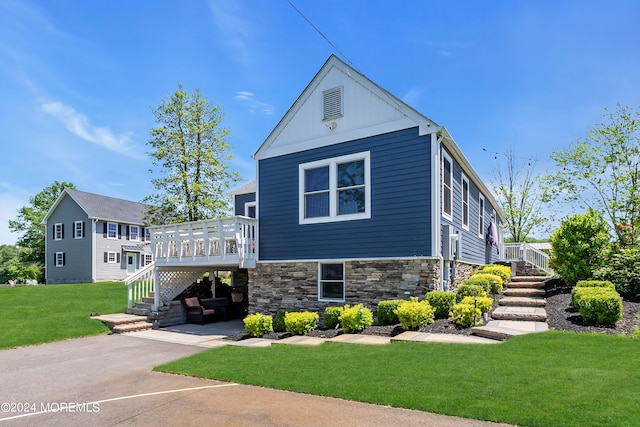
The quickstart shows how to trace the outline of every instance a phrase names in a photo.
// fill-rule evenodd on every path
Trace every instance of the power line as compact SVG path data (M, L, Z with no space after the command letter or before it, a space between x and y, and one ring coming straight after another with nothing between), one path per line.
M518 160L523 160L528 162L528 166L532 166L532 164L537 162L537 159L536 159L529 157L525 157L513 155L514 154L496 152L494 151L490 151L485 148L482 148L482 151L489 153L494 155L494 159L498 160L498 156L501 156Z
M338 46L334 43L306 16L295 6L291 0L287 0L291 7L322 37L326 40L329 45L335 49L339 54L353 69L358 70L353 63L342 51Z

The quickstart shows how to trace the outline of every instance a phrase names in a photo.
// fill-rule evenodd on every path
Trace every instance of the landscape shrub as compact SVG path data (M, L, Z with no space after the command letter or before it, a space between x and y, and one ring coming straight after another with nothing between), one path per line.
M332 329L336 327L339 323L339 317L342 313L344 307L340 306L331 306L325 308L324 315L324 326L328 329Z
M366 308L362 304L358 304L352 307L346 305L343 310L339 318L342 328L345 333L360 332L366 328L370 327L373 323L373 315L370 309Z
M250 315L246 316L243 320L246 330L251 336L260 338L267 333L273 332L272 317L271 315L265 315L261 313L257 313Z
M273 327L274 325L274 330L277 332L282 332L286 331L285 322L284 323L285 315L285 314L289 312L294 312L298 310L279 310L276 315L275 321Z
M404 330L418 330L423 328L434 321L434 309L427 300L420 301L415 297L411 297L410 301L403 301L395 311Z
M607 287L584 287L576 289L574 294L575 300L574 306L585 320L594 322L601 325L613 325L622 318L623 311L622 298L615 290Z
M433 308L434 310L434 317L437 319L444 319L448 318L451 310L456 301L456 294L452 292L433 291L426 294L426 299Z
M480 267L476 273L480 273L485 274L485 273L499 275L502 279L503 285L509 282L511 278L511 267L502 265L494 264L485 265Z
M640 245L634 245L627 247L617 247L610 251L607 256L607 262L595 271L593 275L595 279L607 280L611 281L615 286L617 291L622 295L628 297L640 297Z
M465 284L481 286L482 288L495 294L498 293L502 293L503 289L503 282L502 277L494 274L478 272L473 275L465 281Z
M487 294L485 288L481 286L470 284L465 283L460 286L457 293L456 297L456 301L459 302L466 296L486 296Z
M319 317L318 313L305 311L306 312L290 312L286 313L284 318L286 331L294 335L305 335L317 327Z
M404 300L397 300L387 300L379 302L377 308L377 316L379 325L394 325L400 322L395 311L398 307Z
M608 226L599 214L590 209L584 214L575 214L562 220L561 225L551 236L552 252L550 260L550 265L565 282L568 286L575 286L577 281L591 278L593 273L604 263L604 254L608 251L610 239Z
M459 303L454 305L450 314L453 319L455 323L463 327L468 327L474 325L476 320L477 319L481 318L482 314L479 308L474 308L474 304L463 303Z
M469 304L477 308L483 313L488 313L492 308L493 303L493 299L489 297L475 297L467 296L462 299L461 304ZM473 299L476 298L476 300Z
M609 281L593 280L581 280L576 283L576 286L572 290L572 306L577 308L575 298L576 300L576 293L577 289L583 288L598 287L602 287L609 288L616 291L615 285Z

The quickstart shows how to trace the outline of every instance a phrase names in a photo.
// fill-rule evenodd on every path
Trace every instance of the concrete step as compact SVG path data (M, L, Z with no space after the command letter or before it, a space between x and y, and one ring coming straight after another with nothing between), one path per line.
M510 279L511 282L542 282L548 279L550 277L546 276L512 276Z
M146 321L146 316L142 317L137 315L120 313L116 313L114 314L102 315L91 317L101 321L108 327L113 330L114 327L123 325L132 324L144 321Z
M548 326L545 322L529 321L497 320L493 320L482 326L472 327L472 334L492 339L503 340L514 336L532 333L544 332L548 330Z
M498 304L502 306L525 307L542 307L546 306L546 300L541 297L504 297L499 300Z
M154 297L145 297L144 299L143 297L142 303L146 304L153 305L155 301L154 302Z
M152 329L152 324L148 322L144 321L138 321L140 322L133 323L123 324L115 326L112 330L112 332L117 334L129 332L134 332L143 330Z
M520 282L512 282L508 284L508 288L527 288L540 289L544 289L545 287L545 283L543 282L526 282L522 281Z
M544 289L519 288L508 287L508 288L504 290L504 295L510 297L543 297L547 294Z
M149 302L143 301L142 302L138 302L135 304L135 308L139 308L142 309L142 308L150 310L153 304L153 302Z
M491 315L492 319L501 320L530 321L546 322L547 316L545 308L535 307L514 307L500 306L494 310Z
M133 308L133 314L137 316L146 316L150 314L151 313L151 309L149 308L141 308L136 305L137 306Z

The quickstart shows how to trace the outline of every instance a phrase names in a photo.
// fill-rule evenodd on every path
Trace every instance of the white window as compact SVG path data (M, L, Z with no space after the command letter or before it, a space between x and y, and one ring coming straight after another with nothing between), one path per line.
M65 264L65 253L63 252L56 252L55 255L55 267L63 267Z
M107 226L107 238L110 239L117 239L118 229L118 225L114 223L108 223Z
M136 241L138 241L140 232L139 226L131 225L129 228L129 240Z
M319 276L319 287L318 292L319 300L324 301L344 301L345 297L345 290L344 267L344 263L321 263L319 266L318 278Z
M117 263L117 253L115 252L107 252L107 263Z
M145 241L150 241L151 239L151 235L150 230L147 226L144 230L144 235Z
M482 194L479 194L479 210L478 235L480 238L484 238L484 228L485 220L484 222L485 212L485 200Z
M64 237L64 227L62 223L57 223L55 224L54 225L54 240L62 240Z
M252 218L256 218L256 202L254 201L252 202L246 202L244 206L244 216L246 216Z
M342 86L323 91L323 120L329 120L338 118L343 116L343 89Z
M463 173L461 177L462 185L462 225L464 229L469 230L469 182L466 176Z
M442 195L443 217L452 220L453 201L452 191L453 175L452 173L453 165L451 157L443 151L442 166Z
M304 224L349 220L366 219L371 218L370 152L364 152L345 156L302 164L299 167L299 223Z
M82 221L75 221L74 224L74 239L80 239L84 237L84 222Z
M148 265L152 263L152 254L144 254L143 261L144 262L143 266L144 266Z

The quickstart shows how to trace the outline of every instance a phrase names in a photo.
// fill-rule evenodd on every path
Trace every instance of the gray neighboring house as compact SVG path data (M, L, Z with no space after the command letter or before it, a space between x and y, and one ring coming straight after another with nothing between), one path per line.
M144 214L150 205L65 188L44 218L43 222L46 226L45 267L45 280L47 284L94 282L112 280L122 280L153 261L149 243L150 239L149 232L144 223Z

